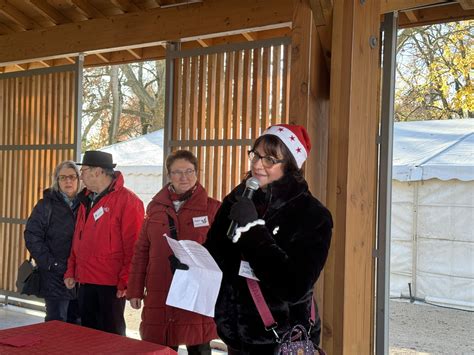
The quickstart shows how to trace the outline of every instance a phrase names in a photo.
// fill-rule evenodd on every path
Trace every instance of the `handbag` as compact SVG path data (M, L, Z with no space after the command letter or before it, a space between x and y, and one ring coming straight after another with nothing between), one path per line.
M41 278L40 273L38 267L33 265L31 255L28 260L26 260L19 266L17 279L16 284L17 289L21 294L32 295L40 297L41 285Z
M257 281L252 279L246 279L253 300L265 326L265 330L273 332L279 345L275 353L277 355L326 355L323 349L313 343L310 338L311 327L315 324L315 308L314 301L311 302L311 307L310 328L307 332L304 326L299 324L295 326L283 335L281 339L279 337L276 331L278 324L274 319L261 291L260 287Z

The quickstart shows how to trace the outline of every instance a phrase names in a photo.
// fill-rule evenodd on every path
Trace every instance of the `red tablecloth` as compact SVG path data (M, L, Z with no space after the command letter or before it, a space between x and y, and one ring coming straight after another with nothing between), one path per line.
M133 339L92 329L57 321L52 321L28 326L0 330L0 354L102 354L106 353L111 354L153 354L168 355L177 354L175 351L167 347L152 343ZM15 343L19 345L22 343L29 345L19 347L2 344L2 340Z

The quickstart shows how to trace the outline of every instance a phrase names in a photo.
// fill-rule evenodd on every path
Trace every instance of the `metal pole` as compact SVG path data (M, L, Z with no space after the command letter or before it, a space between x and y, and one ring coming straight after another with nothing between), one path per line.
M381 110L380 145L379 181L378 186L379 195L378 204L377 259L376 258L377 270L376 311L376 339L375 350L377 355L388 354L389 346L389 315L390 275L391 208L392 190L393 126L396 55L398 13L394 12L385 14L383 27L384 31L383 56Z
M179 43L175 42L168 42L166 48L166 67L165 90L165 109L164 126L163 163L167 157L170 154L171 150L170 142L172 137L173 111L173 103L174 99L173 95L174 91L174 77L175 65L174 52L179 50ZM166 172L166 168L163 164L162 173L162 187L167 183Z
M80 162L81 154L81 133L82 109L83 87L83 75L84 55L81 53L76 59L75 68L75 80L76 78L75 87L76 91L75 110L76 114L74 120L75 118L75 122L76 130L75 139L74 143L76 152L75 153L76 157L76 161Z

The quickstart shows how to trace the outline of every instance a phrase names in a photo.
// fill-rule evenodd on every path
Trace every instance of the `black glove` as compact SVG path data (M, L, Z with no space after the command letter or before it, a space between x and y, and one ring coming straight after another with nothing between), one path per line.
M171 272L174 274L176 270L177 269L184 270L188 270L189 268L189 266L183 263L181 263L179 259L173 254L172 254L167 258L169 259Z
M237 202L232 205L229 215L229 219L233 220L237 222L239 226L244 226L251 222L255 222L258 218L258 214L253 201L245 197L241 196L236 196Z

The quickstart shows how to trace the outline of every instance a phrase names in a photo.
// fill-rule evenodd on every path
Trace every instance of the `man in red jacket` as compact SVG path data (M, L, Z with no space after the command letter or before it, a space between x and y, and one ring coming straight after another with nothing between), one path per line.
M68 262L68 267L64 277L64 282L68 288L73 288L76 282L80 284L79 291L79 301L82 325L88 327L125 336L124 309L129 270L135 242L138 236L144 216L144 209L142 201L131 191L124 187L124 180L122 174L113 170L114 166L111 154L99 151L87 151L84 155L81 170L81 178L86 187L78 196L81 203L78 213L71 252Z

